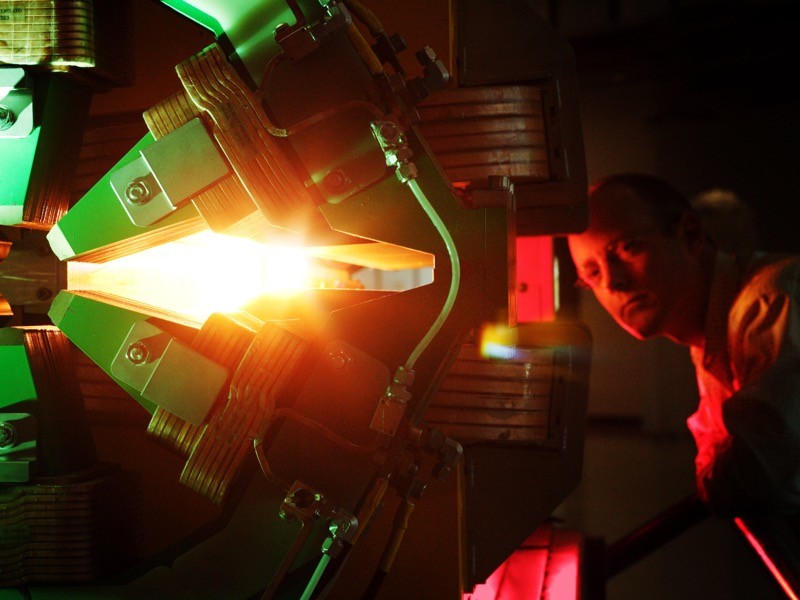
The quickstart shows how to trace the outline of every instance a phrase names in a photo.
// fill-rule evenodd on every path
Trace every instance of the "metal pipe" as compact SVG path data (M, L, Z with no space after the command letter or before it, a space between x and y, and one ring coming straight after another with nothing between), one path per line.
M698 494L694 493L658 515L619 540L607 547L605 557L605 572L606 580L610 579L703 520L711 514L709 508L700 498Z

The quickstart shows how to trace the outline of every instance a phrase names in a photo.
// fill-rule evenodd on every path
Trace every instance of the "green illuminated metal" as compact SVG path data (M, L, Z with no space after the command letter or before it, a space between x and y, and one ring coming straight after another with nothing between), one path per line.
M113 362L133 325L147 320L149 316L113 306L62 290L53 302L49 315L53 323L79 348L93 361L107 373L140 404L151 413L155 408L155 404L145 399L135 388L126 384L113 375L111 367Z
M0 370L0 409L4 409L17 403L30 400L35 400L37 396L24 343L24 330L20 329L6 328L0 330Z
M193 21L209 30L217 37L223 35L225 30L215 16L213 10L209 10L208 6L202 6L207 3L189 2L185 0L162 0L166 5ZM218 10L222 7L211 7Z
M34 160L35 153L39 138L40 128L37 127L28 137L19 139L5 139L0 144L0 182L0 225L19 225L23 219L24 203L27 196Z
M24 205L30 187L36 151L39 142L41 127L33 127L31 91L25 89L27 82L23 68L1 67L0 73L0 225L18 225L23 221ZM27 113L28 126L23 128L19 127L21 108ZM18 133L14 129L21 129Z
M155 142L152 135L148 133L119 161L112 170L105 174L69 212L61 219L48 235L48 240L55 255L62 260L67 260L75 257L133 237L183 223L188 220L200 218L193 205L189 204L175 211L172 215L149 227L140 227L132 223L116 196L110 183L112 174L121 167L138 158L141 150ZM193 229L201 229L205 226L199 225Z
M218 37L226 37L255 83L259 84L270 59L278 53L280 49L274 38L274 30L281 24L295 25L298 21L284 0L200 0L161 0L164 4L210 30ZM321 3L315 0L306 0L299 3L308 23L321 19L325 13Z

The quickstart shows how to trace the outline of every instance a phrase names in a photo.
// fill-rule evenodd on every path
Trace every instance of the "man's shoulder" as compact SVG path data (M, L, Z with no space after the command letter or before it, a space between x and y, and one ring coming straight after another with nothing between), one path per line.
M761 253L756 253L741 261L742 269L742 277L740 281L740 297L748 292L754 292L759 294L769 294L770 292L795 294L799 292L798 285L800 281L800 255L784 253Z

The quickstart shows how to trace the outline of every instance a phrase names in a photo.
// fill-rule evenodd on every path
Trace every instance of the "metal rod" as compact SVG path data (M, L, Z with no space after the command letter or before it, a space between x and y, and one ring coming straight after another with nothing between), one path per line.
M607 547L605 559L605 570L606 580L610 579L703 520L711 514L709 508L700 498L698 494L694 493L679 502L616 542Z

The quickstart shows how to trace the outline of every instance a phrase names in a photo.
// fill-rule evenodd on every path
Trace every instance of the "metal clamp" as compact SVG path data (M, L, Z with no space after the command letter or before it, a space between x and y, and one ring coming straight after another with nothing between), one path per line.
M33 475L33 467L36 463L37 445L37 424L34 416L27 413L0 413L0 483L23 483L29 481Z
M411 397L406 387L413 383L414 377L414 371L401 366L396 371L392 381L379 401L377 408L370 425L371 429L385 435L394 435L397 431Z
M318 48L324 40L329 35L352 24L352 18L346 7L340 4L329 2L325 5L326 13L325 19L307 26L299 20L294 27L282 22L275 30L275 40L281 47L290 60L296 61L310 54Z
M110 179L111 186L126 213L136 226L146 227L167 216L193 197L229 173L229 167L199 118L195 118L142 150L139 158L113 172Z
M227 380L228 371L222 366L182 343L147 321L139 321L133 325L121 346L111 365L111 373L121 381L137 390L145 398L187 422L196 425L201 425Z
M407 142L400 125L392 121L373 121L371 125L372 132L384 153L387 166L395 168L396 176L401 183L405 183L411 179L415 179L418 173L417 167L413 161L413 151L408 147Z
M23 68L17 67L0 67L0 138L24 138L30 135L35 127L33 105L34 100L32 87Z

